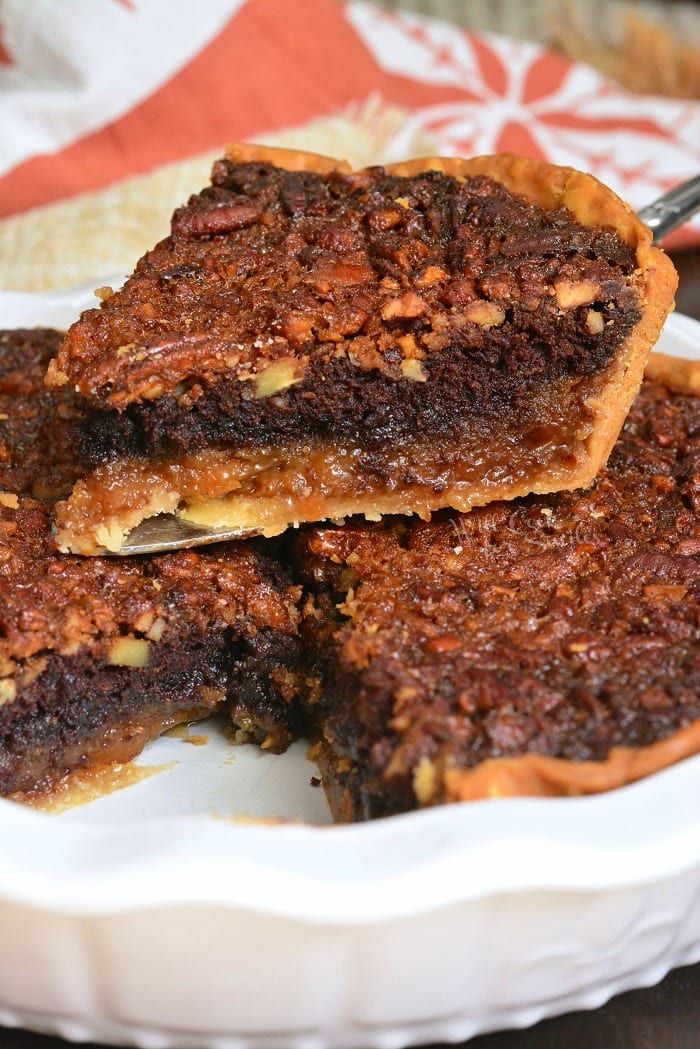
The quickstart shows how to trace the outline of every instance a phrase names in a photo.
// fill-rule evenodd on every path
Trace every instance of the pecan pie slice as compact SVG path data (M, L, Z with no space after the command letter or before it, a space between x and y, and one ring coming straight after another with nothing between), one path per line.
M80 456L91 472L58 510L60 548L85 553L119 549L127 533L146 517L174 511L193 523L273 535L293 524L357 514L415 513L425 518L442 506L464 510L498 499L589 485L605 461L640 383L646 357L673 302L674 268L627 206L590 176L525 158L430 159L353 172L338 162L306 154L238 145L213 167L212 184L174 213L171 234L143 258L121 291L101 290L102 304L73 324L49 373L51 384L74 386L88 406Z
M75 398L42 388L45 367L61 339L55 331L0 332L0 795L32 791L53 785L70 771L130 759L150 739L176 724L201 718L221 708L231 716L241 738L251 738L274 750L283 749L299 728L299 591L283 568L253 542L214 547L202 554L187 550L163 557L122 559L82 558L57 554L52 533L54 499L74 481L78 469L71 456L76 424Z
M320 733L319 755L325 787L336 817L343 820L382 816L440 802L515 795L566 795L598 792L629 783L700 750L700 364L694 364L695 381L682 392L687 362L673 362L664 374L658 361L656 381L646 379L608 462L591 489L500 502L465 514L443 513L427 523L395 518L378 525L317 526L298 538L298 555L313 594L305 606L305 637L315 652L310 714Z

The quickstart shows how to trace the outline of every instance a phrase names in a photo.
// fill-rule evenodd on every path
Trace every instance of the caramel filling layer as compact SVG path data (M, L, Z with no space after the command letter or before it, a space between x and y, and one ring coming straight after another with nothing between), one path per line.
M451 441L425 439L371 450L348 443L301 441L286 446L232 451L215 449L169 461L123 459L104 465L76 485L70 499L57 507L57 542L61 551L85 554L119 551L130 531L148 517L171 512L203 528L227 527L248 534L274 535L300 523L362 515L370 519L392 513L427 515L447 505L463 511L494 500L579 486L589 482L587 440L593 431L594 413L585 402L593 386L580 383L563 397L555 393L531 412L526 428L495 434L478 420L471 420L469 431Z

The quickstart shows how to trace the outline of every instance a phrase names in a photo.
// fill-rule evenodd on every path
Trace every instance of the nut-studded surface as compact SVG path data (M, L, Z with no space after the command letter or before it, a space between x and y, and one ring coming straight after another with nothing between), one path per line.
M254 544L221 546L203 554L184 552L172 556L111 561L60 556L55 550L52 532L53 497L76 475L70 445L72 418L71 399L42 389L44 367L58 340L56 332L0 333L0 653L0 790L2 794L44 786L71 769L132 756L148 738L171 725L224 707L249 736L281 750L298 727L298 591L281 567Z
M638 319L641 306L635 283L635 252L611 227L581 226L565 208L545 210L485 176L458 179L435 170L405 178L374 169L352 174L284 171L269 164L220 161L213 170L213 184L173 215L172 235L144 257L126 287L86 314L70 331L54 372L59 382L65 375L99 411L83 448L91 465L114 454L176 454L210 445L263 444L310 434L351 439L365 446L424 433L455 433L464 409L493 417L521 410L540 387L558 379L590 375L606 365Z
M323 684L315 701L325 740L322 752L328 789L338 816L359 818L390 813L441 800L503 792L563 792L611 787L634 776L629 755L649 754L648 771L700 747L700 400L646 381L608 464L592 489L503 503L425 523L397 520L383 525L312 529L300 540L300 559L320 596L306 604L306 630L317 647L317 672ZM524 754L559 758L552 765L520 762ZM676 753L657 747L679 739Z

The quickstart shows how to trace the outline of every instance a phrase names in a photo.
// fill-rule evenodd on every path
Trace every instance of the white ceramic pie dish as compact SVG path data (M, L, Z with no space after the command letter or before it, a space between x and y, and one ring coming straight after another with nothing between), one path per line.
M445 807L357 826L333 827L301 743L279 758L248 747L231 749L214 723L195 730L209 737L204 747L166 736L148 748L140 763L171 766L151 778L57 817L0 802L0 1024L17 1024L81 1040L188 1049L364 1049L463 1039L494 1028L527 1025L554 1013L597 1006L619 991L656 982L672 967L700 959L700 756L609 795L577 799L498 800ZM45 296L0 292L0 326L66 325L91 298L83 291ZM659 351L700 358L700 323L673 315L663 331Z

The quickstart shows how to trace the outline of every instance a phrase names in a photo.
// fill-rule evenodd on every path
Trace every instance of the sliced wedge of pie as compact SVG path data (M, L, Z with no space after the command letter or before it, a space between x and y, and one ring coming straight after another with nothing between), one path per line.
M87 407L79 455L89 472L58 511L60 549L83 553L118 551L129 531L149 516L173 512L196 524L273 535L294 524L359 514L371 519L394 512L428 516L443 506L463 511L502 498L587 486L605 462L641 380L644 364L673 300L676 275L664 253L652 247L650 233L614 194L588 175L515 156L423 160L353 172L340 162L306 154L237 145L214 165L211 185L174 213L171 234L143 258L121 291L100 290L101 304L72 326L48 374L51 384L75 387Z

